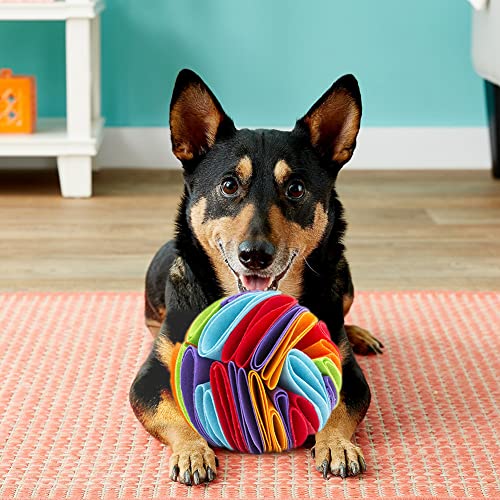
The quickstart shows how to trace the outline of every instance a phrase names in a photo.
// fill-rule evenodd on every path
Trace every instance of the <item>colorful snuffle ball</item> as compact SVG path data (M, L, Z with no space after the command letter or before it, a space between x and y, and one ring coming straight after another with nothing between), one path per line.
M342 381L340 354L329 333L325 324L293 298L278 291L258 291L241 293L215 302L204 310L191 324L183 344L177 344L172 359L171 373L174 398L188 422L211 446L252 453L279 452L303 445L307 437L322 429L338 402Z

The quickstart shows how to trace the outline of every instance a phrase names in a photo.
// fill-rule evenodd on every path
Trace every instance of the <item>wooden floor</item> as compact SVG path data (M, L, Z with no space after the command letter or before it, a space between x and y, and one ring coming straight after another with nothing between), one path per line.
M95 196L87 200L70 200L60 198L56 173L49 171L0 171L0 290L76 290L142 290L145 270L155 250L173 234L173 219L182 185L179 172L157 171L107 170L95 174L94 186ZM500 181L493 181L487 171L455 171L438 172L350 171L346 170L339 177L338 185L350 225L346 245L357 289L382 290L438 289L500 290Z

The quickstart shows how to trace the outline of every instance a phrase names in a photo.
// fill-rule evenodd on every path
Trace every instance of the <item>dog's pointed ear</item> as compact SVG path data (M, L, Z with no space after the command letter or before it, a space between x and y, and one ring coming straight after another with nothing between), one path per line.
M191 70L184 69L177 75L170 106L170 125L173 154L184 163L188 163L206 153L213 145L218 137L235 131L234 123L225 113L215 96L199 76Z
M352 75L345 75L336 81L311 108L306 115L297 122L295 130L307 133L310 141L314 148L328 161L340 168L351 158L356 145L356 138L359 131L362 111L361 97L357 79Z

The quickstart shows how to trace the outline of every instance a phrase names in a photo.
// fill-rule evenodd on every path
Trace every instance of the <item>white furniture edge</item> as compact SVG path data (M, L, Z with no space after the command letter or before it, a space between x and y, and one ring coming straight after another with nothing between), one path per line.
M0 134L0 148L1 156L10 156L31 157L69 155L96 155L102 142L104 120L101 118L95 119L92 124L92 128L88 137L73 137L69 136L66 130L66 120L62 118L43 118L38 120L37 127L37 132L34 134Z
M346 168L353 169L391 169L395 170L406 169L491 169L491 157L487 127L362 127L353 158ZM104 129L104 142L98 157L98 161L102 168L110 167L153 168L180 168L180 164L171 152L170 132L167 127L110 127ZM273 128L264 126L248 128Z
M0 136L0 156L18 154L24 156L57 156L58 169L62 195L66 197L89 197L92 193L92 170L102 137L103 120L101 116L100 77L100 13L104 7L104 0L68 0L48 3L0 3L0 21L27 20L65 20L66 30L66 104L67 112L65 132L56 125L42 120L36 125L40 132L20 137Z
M496 84L500 84L500 65L498 56L500 49L500 3L496 0L490 2L485 10L473 11L472 20L472 39L471 48L472 62L475 70L481 77Z
M66 20L72 18L93 18L99 14L104 8L104 4L102 0L90 1L56 1L48 3L0 3L0 21L31 20Z

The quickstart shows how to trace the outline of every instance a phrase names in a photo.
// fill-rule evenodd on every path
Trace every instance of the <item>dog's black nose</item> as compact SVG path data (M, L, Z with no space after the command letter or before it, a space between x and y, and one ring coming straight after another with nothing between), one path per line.
M241 263L247 268L253 270L262 270L268 267L273 261L275 253L275 247L270 242L264 241L248 241L248 240L241 243L238 248L238 256Z

